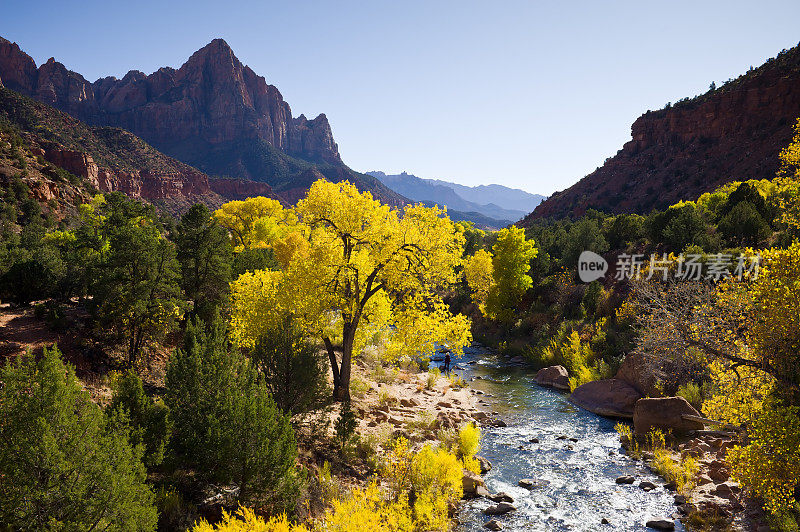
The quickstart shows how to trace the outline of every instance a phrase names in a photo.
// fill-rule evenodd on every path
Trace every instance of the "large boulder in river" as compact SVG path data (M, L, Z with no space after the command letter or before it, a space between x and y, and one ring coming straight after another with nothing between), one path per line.
M570 389L568 372L564 366L556 365L544 368L538 371L536 375L535 380L539 385L546 386L568 391Z
M664 431L683 432L691 430L701 430L705 427L702 422L683 419L682 415L686 414L700 417L700 413L683 397L663 397L661 398L648 398L639 400L635 405L633 418L634 422L634 433L641 435L647 434L652 429L660 429Z
M619 368L614 378L624 381L633 387L645 397L658 397L662 395L657 386L658 381L652 369L651 365L647 364L643 355L639 353L633 353L626 356Z
M606 379L586 383L576 388L569 397L570 402L580 407L602 416L629 419L633 418L634 406L638 400L642 397L641 393L626 382L619 379Z

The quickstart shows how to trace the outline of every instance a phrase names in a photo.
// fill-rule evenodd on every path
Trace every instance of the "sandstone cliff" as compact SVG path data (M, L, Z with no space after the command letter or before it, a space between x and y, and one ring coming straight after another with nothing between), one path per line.
M47 168L59 168L81 179L85 188L104 192L119 191L131 196L149 201L156 201L179 198L187 205L197 201L215 205L221 203L222 198L212 190L207 175L192 167L164 155L131 133L118 128L91 127L74 118L51 107L35 101L7 88L0 88L0 126L10 134L18 135L24 143L26 153L37 159L38 166L43 168L42 175L49 176ZM1 172L8 180L18 173L12 166ZM35 189L39 184L31 182L30 186Z
M791 140L792 126L800 115L800 47L795 47L719 88L693 99L687 99L658 111L648 111L632 124L632 139L614 156L606 160L605 164L568 189L554 194L540 205L523 221L523 225L539 218L581 216L589 207L611 213L645 213L654 208L662 208L683 199L692 199L731 180L773 178L779 165L778 153Z
M224 39L216 39L195 53L178 69L164 67L149 75L133 70L120 79L108 76L91 83L52 58L38 68L32 58L23 52L16 43L0 38L0 76L7 87L65 112L91 125L119 127L133 133L164 153L213 176L242 179L267 183L276 191L304 189L310 169L332 180L349 179L381 200L393 205L402 205L407 201L375 179L352 171L342 161L327 118L323 113L310 121L303 114L293 119L291 109L277 88L239 61Z

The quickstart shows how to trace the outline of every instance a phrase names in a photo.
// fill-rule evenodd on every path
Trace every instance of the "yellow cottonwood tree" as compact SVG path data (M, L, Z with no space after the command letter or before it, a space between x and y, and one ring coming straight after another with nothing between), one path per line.
M523 229L513 226L499 230L497 240L492 249L492 271L494 282L489 290L486 303L487 312L490 317L501 321L505 321L511 318L516 307L525 293L532 285L532 279L528 274L530 270L530 261L537 256L538 250L533 240L527 240Z
M466 260L464 266L464 276L472 294L473 301L478 305L481 313L485 313L486 302L489 294L490 289L494 282L493 274L494 270L492 262L492 253L480 248L472 257L470 257Z
M280 271L259 271L243 275L232 284L232 336L238 346L251 346L268 325L288 313L310 334L319 336L325 344L333 372L335 398L348 400L352 355L378 331L388 335L388 353L423 354L432 350L434 342L448 342L453 349L460 350L470 340L469 321L463 316L454 316L437 294L456 281L456 267L460 265L464 243L463 229L455 226L443 210L418 205L406 207L402 213L380 203L348 182L336 183L320 180L312 185L304 199L291 209L272 207L260 210L241 205L258 199L226 205L215 214L223 225L230 228L241 249L249 247L272 247L280 266Z
M266 247L268 242L278 238L280 231L279 227L290 224L294 221L290 210L284 208L279 201L264 197L255 197L240 201L232 201L225 204L213 214L220 225L228 230L233 240L235 250L240 251L248 247Z

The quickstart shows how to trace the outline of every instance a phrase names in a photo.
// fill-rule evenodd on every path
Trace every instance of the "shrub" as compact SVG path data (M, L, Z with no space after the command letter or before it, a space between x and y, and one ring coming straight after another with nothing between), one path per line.
M579 386L588 382L597 380L601 378L599 372L595 368L586 366L579 366L574 376L569 378L570 389L573 391Z
M437 381L441 374L440 370L437 368L433 368L428 371L426 379L426 388L430 390L434 389Z
M582 344L580 337L577 331L572 331L567 337L564 342L560 347L564 365L570 374L575 375L583 368L589 367L593 357L590 346Z
M362 398L371 388L369 383L357 377L354 377L351 379L350 390L353 395L358 398Z
M159 530L187 530L192 520L192 515L194 508L186 502L181 494L173 488L161 486L155 492L155 498L158 515Z
M459 430L457 440L457 455L462 461L464 467L469 470L475 473L480 473L480 465L474 457L480 448L480 440L481 432L479 426L469 423L462 426Z
M380 406L385 406L394 404L398 399L387 390L380 390L378 401Z
M418 416L408 423L409 428L415 429L415 428L426 432L434 430L437 425L437 420L433 413L427 410L423 410Z
M237 351L228 349L224 326L219 320L211 324L208 331L204 330L202 321L198 319L186 328L183 348L172 354L166 373L166 399L174 421L172 444L179 464L193 469L202 478L219 482L235 482L240 488L240 499L264 501L282 508L291 507L297 494L297 479L295 467L297 452L294 434L288 419L277 407L255 368Z
M56 301L48 301L46 302L37 304L34 308L34 315L37 319L44 320L49 329L56 331L63 332L68 328L69 322L67 318L64 306L60 303Z
M641 451L639 447L638 442L634 437L630 425L620 422L618 422L614 427L619 436L620 441L622 445L627 451L630 456L636 459L641 459Z
M349 401L343 401L340 406L340 414L334 425L336 435L340 448L344 448L354 435L357 424L356 418Z
M747 445L731 449L728 454L733 477L757 496L763 498L765 508L775 516L787 514L794 509L796 488L800 477L800 425L799 408L793 406L789 407L771 403L763 409L760 416L754 419L748 431L749 441Z
M678 492L687 495L694 488L699 465L696 459L690 455L684 455L677 464L672 458L667 450L662 448L653 450L654 456L650 464L653 470L667 481L676 483Z
M458 433L458 446L457 453L460 458L473 458L480 448L480 442L481 432L479 427L472 423L467 423L461 427Z
M285 514L280 515L266 520L256 515L254 511L245 507L240 507L235 514L230 514L223 509L222 521L214 525L209 524L206 520L202 520L195 525L190 532L310 532L307 527L289 522Z
M376 382L381 383L389 383L393 382L397 379L398 373L397 368L391 368L387 370L383 365L379 363L374 368L372 377Z
M290 318L286 318L280 326L273 328L258 338L254 347L251 351L251 357L260 371L271 394L279 408L288 414L306 413L324 406L330 394L326 378L326 369L321 360L318 351L306 339Z
M0 277L0 297L13 303L26 305L35 300L48 298L54 296L66 273L66 266L57 251L49 246L42 246L31 251L27 250L20 251L11 265Z
M129 370L115 382L113 398L106 411L113 416L123 414L128 423L130 441L133 446L142 445L144 452L144 464L150 467L160 464L163 460L165 451L171 432L171 423L168 417L168 409L162 401L155 402L145 394L142 381L133 371Z
M413 500L413 515L417 525L417 529L426 530L447 530L449 526L449 509L463 496L462 479L462 463L452 454L443 449L433 449L430 445L426 445L412 458L411 473L411 486L413 497L409 496L410 501Z
M614 427L615 431L619 434L620 441L623 445L629 443L633 441L632 434L632 430L630 426L619 421Z
M459 389L467 387L467 382L460 376L454 373L453 372L449 378L450 386L454 389Z
M341 486L337 480L332 474L330 464L326 459L317 471L316 480L320 490L320 497L324 505L330 504L329 502L342 495L341 490Z
M702 407L703 399L701 387L693 382L689 382L680 386L679 387L676 395L684 398L693 406L698 410Z
M450 506L455 504L463 495L462 480L462 465L458 458L442 447L435 449L427 445L417 452L412 452L404 438L397 439L381 470L381 476L387 481L393 492L393 501L407 501L415 526L406 528L395 528L399 530L447 530L449 526L448 514Z
M152 493L145 483L146 473L141 460L141 450L130 446L127 433L109 420L81 387L72 368L60 361L58 348L45 349L42 359L38 362L30 352L0 368L0 459L0 521L11 530L76 530L143 531L156 529L157 516Z
M661 430L655 429L646 434L647 445L654 455L649 466L658 474L669 482L675 482L677 491L685 495L689 494L695 486L697 473L699 468L697 460L688 454L681 457L678 462L674 461L666 445L666 436Z
M384 499L378 485L372 483L364 489L355 488L347 496L332 501L332 505L323 518L321 526L327 532L373 532L377 531L394 532L411 532L415 530L407 496L388 501Z

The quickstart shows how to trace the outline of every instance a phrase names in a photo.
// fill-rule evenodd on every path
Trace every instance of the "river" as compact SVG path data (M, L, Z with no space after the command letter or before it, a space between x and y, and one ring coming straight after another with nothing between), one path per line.
M500 428L483 427L480 454L490 460L493 467L484 477L490 493L504 491L513 497L517 511L496 518L506 530L649 530L644 526L647 520L669 518L675 511L672 494L663 488L663 481L640 463L626 457L614 429L615 422L575 407L568 402L566 393L538 386L533 380L533 371L520 365L509 365L505 358L477 345L466 349L463 357L453 359L453 364L463 369L455 371L466 379L471 387L484 393L475 397L487 403L479 405L485 410L497 413L509 426ZM480 511L494 503L484 498L464 503L458 515L460 531L486 530L482 525L491 519ZM539 480L545 486L529 490L518 486L518 481L524 478ZM637 481L632 485L616 485L615 479L624 475L634 475ZM659 486L647 493L637 486L644 479ZM676 530L685 530L676 519ZM540 442L530 443L536 437ZM609 524L601 524L604 518Z

